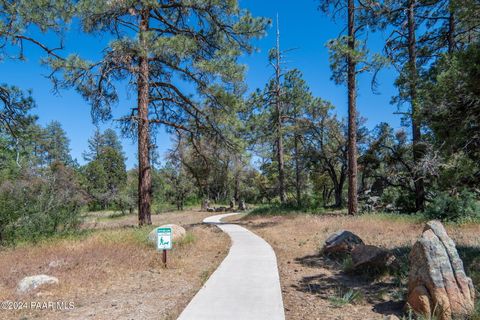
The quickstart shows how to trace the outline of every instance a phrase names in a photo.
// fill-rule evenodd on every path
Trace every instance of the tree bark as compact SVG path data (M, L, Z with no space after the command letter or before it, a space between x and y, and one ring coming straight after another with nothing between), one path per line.
M342 191L340 187L336 185L334 188L334 194L335 202L334 207L336 208L340 208L343 206Z
M450 2L449 13L449 18L448 22L449 24L447 37L448 45L448 53L451 54L454 52L455 48L455 22L454 9L451 3Z
M147 49L147 40L144 35L148 31L149 25L149 10L142 10L141 14L140 31L140 44L143 50L139 58L139 72L137 80L138 100L138 159L139 163L138 212L139 225L151 225L151 211L152 189L152 184L150 160L150 137L148 113L149 105L149 69Z
M415 165L421 160L423 153L420 146L421 138L421 131L420 122L418 118L417 93L417 72L416 41L415 28L416 30L415 17L415 0L408 0L408 45L409 71L409 88L411 107L412 138L413 150L413 158ZM424 181L422 177L416 175L414 176L415 196L415 206L417 211L423 211L425 198Z
M234 195L233 197L235 201L236 202L238 203L240 196L239 197L240 191L240 172L237 170L236 174L235 172L234 187Z
M278 130L277 137L277 158L278 164L279 178L278 176L279 182L279 194L281 203L283 204L286 202L285 181L284 159L283 151L283 140L281 128L280 124L277 129ZM276 121L281 121L280 119Z
M297 134L295 134L294 137L294 143L295 163L295 175L296 185L295 183L296 190L296 194L297 206L300 207L301 205L301 176L299 160L299 151L298 142L299 138Z
M276 64L275 68L276 74L275 73L276 84L275 97L276 118L277 136L276 140L277 148L277 153L279 188L279 195L281 203L284 204L286 201L285 180L284 157L283 143L282 120L281 95L280 80L281 74L280 51L279 32L278 19L277 15L277 32L276 55Z
M348 92L348 179L349 183L348 188L348 211L349 215L356 215L358 210L357 183L357 158L356 115L356 61L350 53L347 58L348 70L347 80ZM354 0L348 0L348 46L352 53L355 49L355 7Z

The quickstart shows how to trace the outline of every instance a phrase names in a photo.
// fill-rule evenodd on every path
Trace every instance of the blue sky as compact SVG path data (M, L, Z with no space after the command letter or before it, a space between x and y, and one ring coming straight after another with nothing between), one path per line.
M297 48L288 54L288 69L296 68L301 70L314 95L330 101L337 107L336 112L342 117L346 115L347 105L346 88L330 80L331 72L329 67L328 52L324 44L330 39L337 37L343 28L341 19L335 22L317 9L318 2L313 0L296 1L278 0L240 0L240 6L248 9L256 16L266 16L273 20L278 12L280 20L281 49ZM27 61L22 62L9 60L3 61L1 65L0 82L18 86L24 89L31 89L37 106L33 113L38 114L41 125L58 119L69 136L72 156L83 164L82 152L87 149L87 140L95 130L90 114L90 107L75 90L62 90L58 96L52 92L52 85L45 77L50 71L39 63L42 52L30 46L27 55ZM387 69L379 73L379 94L373 94L370 88L371 75L366 74L359 77L358 108L361 115L367 119L367 127L372 128L381 121L388 122L395 128L400 128L400 117L392 114L397 108L389 104L390 99L397 92L393 85L395 74L394 69ZM254 41L258 51L249 56L241 57L240 62L248 65L246 80L250 91L263 86L273 73L267 62L267 52L275 43L275 29L273 25L264 38ZM104 44L108 42L108 37L96 38L84 35L73 27L66 36L65 43L66 52L78 52L81 56L93 59L98 56ZM126 88L120 91L122 95L120 102L114 111L114 119L126 114L135 101L135 94L128 94ZM128 139L122 139L123 147L128 158L126 167L131 168L136 164L136 144ZM169 148L172 141L162 128L156 137L159 154L163 155ZM370 47L373 51L380 50L384 39L382 34L370 35ZM109 127L116 129L116 122L101 123L102 130ZM52 36L47 36L47 40L54 40Z

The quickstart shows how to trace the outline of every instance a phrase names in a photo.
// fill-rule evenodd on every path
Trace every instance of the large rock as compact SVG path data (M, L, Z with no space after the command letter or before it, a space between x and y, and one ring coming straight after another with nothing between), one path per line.
M172 239L173 243L180 241L186 234L186 230L182 227L178 225L172 224L168 224L157 227L159 228L171 228L172 230ZM157 228L155 228L149 233L148 237L148 241L154 244L155 246L157 243Z
M362 239L353 233L349 231L345 230L341 230L334 233L328 237L322 250L324 254L346 254L351 253L354 248L359 245L363 245L364 243Z
M353 264L353 270L359 272L374 272L379 270L383 270L395 266L397 262L395 256L389 251L385 249L375 246L371 245L358 245L351 251L351 256Z
M420 238L413 247L409 257L410 263L410 269L408 285L408 296L407 301L410 308L417 312L429 317L434 313L439 320L449 320L453 318L464 318L473 312L474 308L475 291L471 279L466 276L462 261L459 256L453 241L447 234L442 224L437 221L430 221L426 225Z
M44 285L53 284L58 284L59 280L55 277L42 274L41 275L29 276L24 278L18 283L17 290L18 293L23 294L27 293L40 287Z

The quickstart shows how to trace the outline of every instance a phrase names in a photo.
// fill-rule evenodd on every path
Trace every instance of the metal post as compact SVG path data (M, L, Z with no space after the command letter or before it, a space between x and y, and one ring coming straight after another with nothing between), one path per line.
M163 262L165 269L167 266L167 250L163 250L162 258L162 262Z

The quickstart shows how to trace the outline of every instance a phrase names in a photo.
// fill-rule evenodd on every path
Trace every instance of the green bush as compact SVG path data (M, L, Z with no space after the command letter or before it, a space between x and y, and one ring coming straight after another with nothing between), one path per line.
M438 219L444 221L462 222L467 221L476 220L480 218L480 207L474 193L464 190L463 191L454 195L444 192L439 192L433 200L428 206L425 213L428 218L433 219Z
M37 240L43 237L51 236L62 233L68 233L77 229L81 221L81 211L86 202L84 194L76 181L73 170L62 165L58 165L45 170L41 173L35 172L23 173L18 179L4 181L0 186L0 243L13 243L18 240Z
M404 189L397 187L387 187L383 192L381 196L380 201L385 208L390 211L402 213L415 213L415 195L413 192L409 192Z

